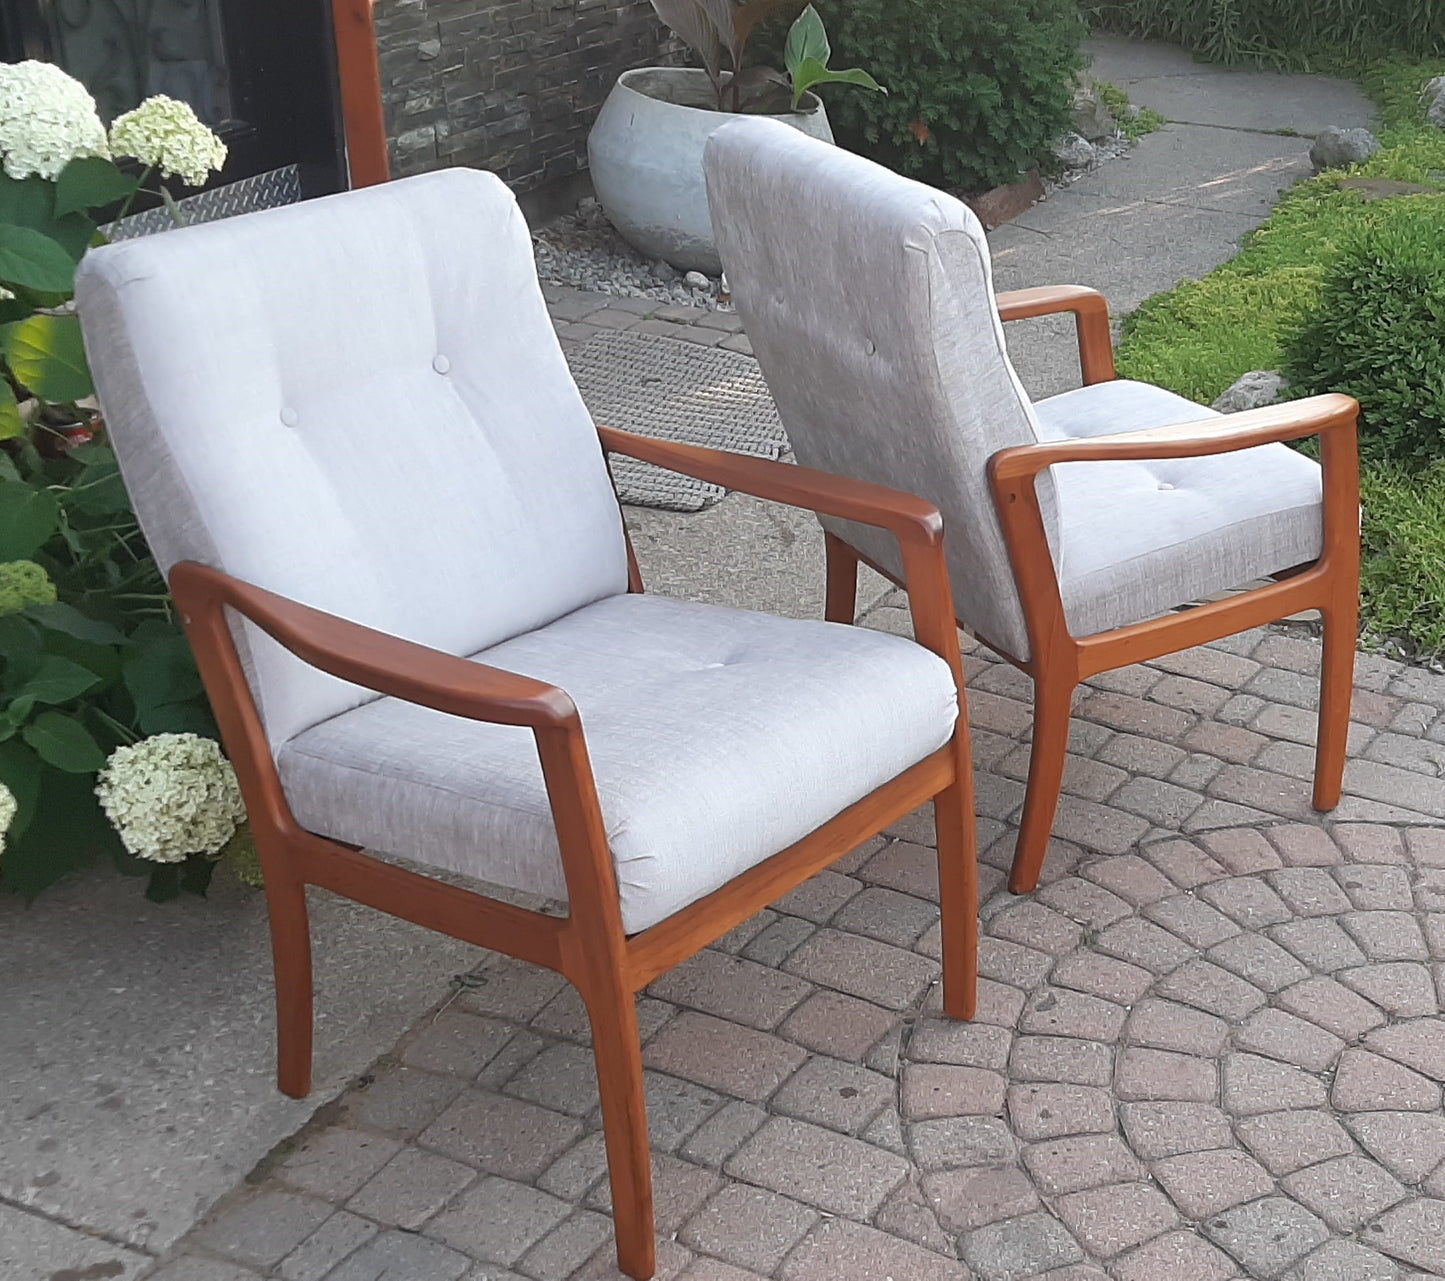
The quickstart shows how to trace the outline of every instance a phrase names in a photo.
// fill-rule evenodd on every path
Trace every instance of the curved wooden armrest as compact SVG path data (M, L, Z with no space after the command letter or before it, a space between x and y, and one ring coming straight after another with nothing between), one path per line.
M769 500L889 530L904 542L938 545L943 539L942 517L935 506L922 498L883 486L777 461L648 437L600 425L598 429L605 449Z
M1045 287L1000 293L995 296L1000 319L1006 322L1066 312L1075 314L1083 382L1086 386L1116 378L1107 300L1102 293L1090 287L1069 285Z
M566 692L538 680L481 664L386 634L299 603L195 562L178 562L169 573L170 587L194 644L193 621L220 620L223 605L235 610L295 655L320 670L375 691L450 714L475 720L535 728L569 727L578 721L577 709Z
M1339 394L1329 394L1231 415L1127 433L1044 442L1001 450L990 458L987 471L996 490L1000 483L1033 478L1046 467L1065 462L1160 459L1213 455L1317 435L1331 437L1345 431L1353 439L1359 407L1353 398Z
M899 540L917 641L949 662L962 697L961 662L950 581L943 546L943 521L937 507L922 498L883 486L781 462L652 438L599 426L604 451L616 452L769 500L888 530Z

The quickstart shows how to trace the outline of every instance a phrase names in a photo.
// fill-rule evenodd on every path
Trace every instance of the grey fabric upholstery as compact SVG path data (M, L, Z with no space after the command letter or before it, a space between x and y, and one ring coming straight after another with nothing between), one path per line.
M1038 441L1121 432L1211 418L1214 412L1146 384L1099 384L1031 405L1009 360L994 298L988 244L974 215L958 200L763 118L742 118L713 134L704 161L715 233L734 297L800 462L915 492L937 503L944 516L951 577L958 616L1018 659L1031 655L1023 615L986 479L986 462L999 449ZM1229 586L1313 560L1322 545L1319 466L1286 446L1272 445L1240 453L1168 462L1077 463L1053 468L1039 478L1040 501L1070 630L1080 636L1143 620ZM878 564L898 573L897 553L873 532L823 521Z
M580 707L619 877L624 924L641 930L787 846L949 741L957 713L952 674L943 659L899 637L628 594L622 523L594 427L569 375L541 296L526 227L509 191L491 175L452 170L96 250L84 259L76 292L102 404L138 515L162 566L194 559L298 601L426 645L561 684ZM532 733L449 717L323 677L249 626L237 625L238 642L294 814L311 831L518 889L565 896L559 853Z
M162 567L191 558L340 616L456 654L475 652L626 587L626 557L620 517L591 420L568 373L540 294L524 220L506 188L491 174L455 170L112 245L85 256L76 294L104 410L143 529ZM248 627L246 657L269 736L275 744L368 695L315 672Z
M949 741L956 714L956 696L947 664L918 645L864 629L793 620L644 595L619 595L599 602L475 656L478 660L548 681L568 690L580 710L619 882L624 927L642 930L788 845ZM560 899L567 897L548 802L530 731L461 720L388 698L339 715L295 737L277 758L288 799L302 824L349 841Z

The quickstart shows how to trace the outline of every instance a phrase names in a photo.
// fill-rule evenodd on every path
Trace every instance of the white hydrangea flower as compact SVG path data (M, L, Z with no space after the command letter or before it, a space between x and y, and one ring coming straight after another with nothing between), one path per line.
M190 186L202 186L213 170L219 170L224 164L228 151L218 136L202 123L188 104L163 95L156 95L115 119L110 130L110 147L116 156L132 156L146 166L158 168L163 176L179 176Z
M0 160L7 175L18 180L34 175L54 180L72 159L91 156L110 157L105 129L97 113L96 104L82 84L51 63L29 60L11 64L0 63Z
M131 855L161 863L178 863L195 854L217 855L229 841L246 814L235 772L215 741L189 733L164 733L115 750L98 776L96 791L103 809Z
M0 781L0 855L4 852L6 835L16 815L18 808L18 804L12 792L4 783Z

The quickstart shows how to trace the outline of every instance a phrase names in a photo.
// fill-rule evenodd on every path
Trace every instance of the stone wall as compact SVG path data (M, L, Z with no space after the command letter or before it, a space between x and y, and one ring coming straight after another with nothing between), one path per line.
M586 167L586 137L592 122L619 72L635 66L677 60L677 47L657 18L648 0L377 0L375 14L393 174L399 176L450 165L467 165L496 171L519 192L573 176Z

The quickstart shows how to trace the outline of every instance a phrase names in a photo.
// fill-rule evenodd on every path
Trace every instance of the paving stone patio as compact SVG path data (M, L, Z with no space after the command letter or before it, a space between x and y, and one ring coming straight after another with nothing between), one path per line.
M1445 676L1360 655L1345 801L1323 820L1308 805L1318 645L1300 628L1262 630L1094 679L1080 692L1065 790L1041 889L1025 900L1002 890L1028 761L1028 681L972 644L966 657L986 897L979 1018L965 1025L941 1017L932 817L917 812L658 981L639 1002L655 1158L660 1277L700 1281L1025 1281L1208 1281L1239 1276L1304 1281L1422 1281L1445 1273ZM615 1277L604 1157L585 1017L573 990L553 975L497 956L484 964L481 984L456 994L189 1236L155 1281L602 1281ZM892 591L865 613L865 625L906 632L905 602ZM727 329L697 325L699 341L725 341Z

